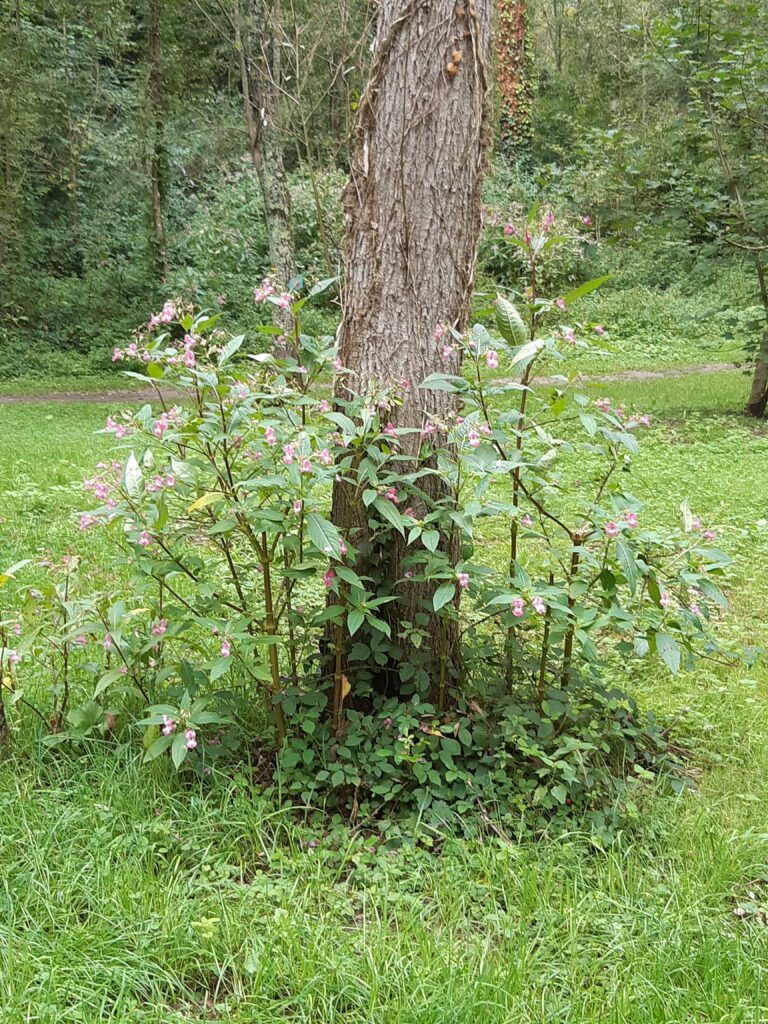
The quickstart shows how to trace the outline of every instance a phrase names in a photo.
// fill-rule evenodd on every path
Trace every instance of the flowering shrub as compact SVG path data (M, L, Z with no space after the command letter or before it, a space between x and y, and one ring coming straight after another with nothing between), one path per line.
M359 814L412 809L436 822L490 807L505 814L536 806L546 813L574 805L601 815L628 774L644 778L664 757L663 737L625 694L605 687L606 661L658 655L673 673L691 664L698 650L713 648L708 622L726 601L713 581L728 564L710 528L685 509L679 530L667 530L648 520L627 484L647 417L580 394L567 383L535 387L538 363L566 362L573 347L592 344L604 328L571 319L571 308L597 281L552 300L539 295L539 265L557 241L546 218L510 237L527 261L530 282L518 305L499 295L495 305L496 333L478 324L466 335L436 324L434 343L446 360L461 349L464 374L434 373L419 385L456 395L456 412L409 428L392 425L407 382L353 393L354 377L339 364L331 338L311 339L300 331L304 298L278 293L265 280L255 296L290 312L293 333L281 340L285 358L242 353L242 337L226 338L214 317L168 304L115 359L134 362L144 383L164 384L156 404L108 418L104 430L115 438L119 454L84 483L91 503L78 519L81 530L106 530L131 570L130 593L76 596L76 563L58 568L48 593L21 588L21 608L2 624L0 661L12 684L38 661L53 683L52 741L110 734L127 718L142 728L148 761L165 754L203 774L272 724L262 748L278 750L277 770L286 791L307 802L322 796ZM360 556L387 546L396 532L408 541L398 580L363 571ZM366 529L345 535L334 525L329 509L332 485L343 480ZM396 625L386 611L413 588L423 597L415 618ZM562 481L570 462L591 486L572 493ZM423 478L437 472L448 487L430 499ZM346 381L343 399L326 392L331 372ZM386 694L370 683L380 668L394 678ZM422 452L405 456L403 440L418 432ZM71 709L73 687L90 698L84 707ZM171 386L179 390L177 404L164 399Z

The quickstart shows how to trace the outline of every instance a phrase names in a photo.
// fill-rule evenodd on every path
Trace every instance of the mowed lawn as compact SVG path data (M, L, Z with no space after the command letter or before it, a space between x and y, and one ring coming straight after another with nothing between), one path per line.
M632 665L621 681L672 727L674 740L690 750L695 791L675 798L648 790L630 811L625 830L604 850L583 830L533 840L524 833L469 841L447 838L436 855L416 840L386 852L371 836L304 825L298 811L278 807L253 792L247 770L205 789L181 783L164 762L142 767L139 741L77 756L45 749L32 725L23 727L0 767L0 1023L72 1024L230 1021L239 1024L593 1024L760 1024L768 1016L768 671L761 661L728 668L704 662L694 674L673 678L657 664ZM728 642L760 645L768 634L768 429L737 416L748 382L736 373L588 386L654 418L633 469L633 491L648 503L644 516L673 522L685 497L735 559L729 589L733 606L718 628ZM40 404L0 407L0 569L21 558L83 553L83 572L101 583L109 576L109 549L96 533L79 533L74 514L83 504L82 480L111 449L107 439L93 434L104 422L106 407Z

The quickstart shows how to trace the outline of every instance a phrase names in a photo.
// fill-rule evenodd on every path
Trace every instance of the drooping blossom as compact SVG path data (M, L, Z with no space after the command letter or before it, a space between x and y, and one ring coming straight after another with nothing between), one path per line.
M667 608L671 603L671 596L667 591L663 591L660 596L659 602L662 608Z
M470 578L469 574L465 572L459 573L457 578L459 583L460 588L465 590L469 588L470 582Z
M301 515L303 508L303 502L297 499L293 503L293 510L296 515Z
M476 448L480 446L481 442L481 438L479 433L475 429L470 429L467 435L469 443L471 447Z
M138 541L139 546L141 546L145 548L150 546L152 543L152 539L148 531L144 530L140 534Z
M151 632L153 636L158 637L163 636L166 632L168 624L168 620L163 618L153 625Z
M329 568L323 575L323 583L327 589L331 589L334 583L335 577L335 573L333 569Z
M532 600L531 603L534 610L537 614L544 614L546 611L546 604L543 598L539 596L535 596Z
M391 487L385 492L384 497L391 501L395 504L399 504L399 498L395 487Z
M556 301L556 305L561 311L565 311L567 307L566 308L566 303L564 297L558 297Z
M300 466L300 472L304 474L312 474L312 466L311 461L308 457L304 457L301 461Z
M638 514L632 511L628 511L625 515L625 520L630 529L635 529L638 524Z
M283 446L283 457L282 461L287 465L291 465L294 461L295 450L295 446L290 443Z
M605 334L605 330L603 326L598 324L593 327L593 332L599 336L603 336Z
M444 345L442 348L442 356L443 360L447 361L451 359L454 350L452 346L448 345Z
M607 536L612 539L618 535L619 531L619 527L617 523L613 521L610 521L605 523L603 528Z
M171 735L176 731L177 725L175 720L164 715L163 718L162 734L166 736Z
M189 729L185 731L186 746L188 750L194 750L197 746L196 732L192 729Z
M434 334L434 341L439 342L443 336L444 330L443 326L439 323L435 325Z
M525 603L524 599L521 597L517 597L513 600L512 607L512 613L514 617L518 618L522 617L524 613Z
M225 637L222 641L220 647L220 656L224 658L229 658L231 655L231 641Z
M533 527L533 519L529 514L525 514L521 519L521 524L526 527Z
M565 327L563 330L563 336L566 342L572 346L576 346L576 338L575 333L573 329L569 327Z
M328 448L324 447L318 454L318 459L322 465L328 466L332 464L333 458Z
M486 354L486 363L489 369L494 369L498 368L499 364L499 360L498 353L494 350L489 350Z

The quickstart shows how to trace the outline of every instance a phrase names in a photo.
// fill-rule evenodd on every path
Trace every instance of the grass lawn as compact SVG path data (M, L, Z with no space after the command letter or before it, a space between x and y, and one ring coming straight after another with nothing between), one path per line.
M521 836L445 841L438 857L416 842L386 853L369 837L335 830L332 839L302 824L301 815L254 795L246 773L203 789L180 781L163 761L143 767L138 743L76 756L44 750L32 728L21 731L0 770L0 1022L11 1024L150 1024L215 1021L243 1024L704 1024L757 1024L768 1019L768 676L765 665L727 669L704 664L693 674L672 678L656 663L632 667L622 682L674 729L675 740L691 750L696 791L675 797L646 792L612 847L600 850L583 831L535 840ZM634 467L633 491L648 502L644 516L673 520L683 499L719 532L721 545L733 555L732 608L720 627L726 638L752 644L764 642L768 622L768 475L768 430L733 413L742 406L747 382L737 373L589 386L654 418ZM110 449L107 439L92 435L104 422L103 406L41 404L0 408L0 568L20 558L83 552L86 572L103 581L108 554L96 533L79 534L73 515L83 502L82 479Z

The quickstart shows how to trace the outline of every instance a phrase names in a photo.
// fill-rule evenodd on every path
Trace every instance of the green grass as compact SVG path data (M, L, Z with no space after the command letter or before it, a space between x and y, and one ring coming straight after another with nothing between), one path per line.
M759 1024L768 1016L768 674L761 663L725 669L711 664L673 679L655 664L633 667L624 683L673 727L676 740L691 749L696 792L676 798L645 792L613 846L601 851L579 830L557 838L446 840L438 857L414 843L389 853L364 836L303 825L300 812L279 809L252 789L247 774L203 788L182 783L163 762L148 770L130 744L73 755L46 751L24 730L0 772L0 1021L70 1024L230 1021L236 1024L632 1024ZM654 417L633 471L633 490L648 502L643 516L671 521L685 496L735 558L730 586L733 607L719 627L728 640L761 643L768 627L768 552L762 518L768 514L768 432L735 414L743 402L745 379L737 374L601 385L594 389ZM0 406L0 565L36 553L49 557L82 550L87 571L102 580L109 552L96 533L79 534L73 517L82 502L82 479L110 449L107 439L93 436L106 410L85 405Z

